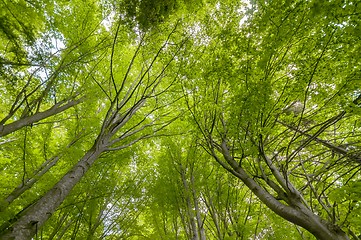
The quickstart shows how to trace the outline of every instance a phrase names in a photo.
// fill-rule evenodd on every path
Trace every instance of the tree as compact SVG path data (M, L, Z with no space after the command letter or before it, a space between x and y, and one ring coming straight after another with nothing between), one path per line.
M146 34L140 33L137 45L129 50L123 52L123 54L132 54L127 68L123 68L119 63L113 63L121 56L115 56L114 52L119 50L118 45L124 50L124 39L118 40L121 29L120 22L115 29L115 33L108 57L104 62L110 61L110 72L96 72L105 80L100 80L93 76L92 77L104 94L104 107L108 106L107 110L103 109L97 110L105 114L100 128L94 143L79 161L59 180L55 186L49 189L47 193L31 204L27 206L17 215L16 219L9 220L3 227L2 239L13 238L20 239L29 238L34 235L37 231L64 200L71 190L99 157L104 152L120 150L130 146L139 141L153 136L174 120L174 116L170 115L164 108L169 101L161 97L171 88L171 82L164 81L164 76L173 59L172 55L165 54L175 53L182 48L182 41L172 40L172 47L169 43L173 36L177 26L164 38L156 38L163 43L158 47L150 42ZM154 58L149 58L145 54L154 53ZM40 96L47 94L52 86L46 88L46 92ZM103 85L107 80L111 85ZM140 109L146 109L140 114L138 113ZM139 71L136 77L134 71ZM127 44L134 44L134 40ZM109 74L110 80L105 76ZM28 96L24 96L26 102ZM154 34L151 42L155 38ZM57 88L62 87L57 84ZM32 123L28 121L26 125ZM142 46L147 43L146 47Z
M360 4L354 1L231 1L79 1L20 1L16 2L4 0L1 4L0 43L0 84L3 90L0 94L0 239L29 239L33 238L56 239L168 239L359 239L360 233L360 147L359 127L360 101L360 64L356 54L360 52L359 25Z
M306 229L319 239L349 239L341 228L342 224L336 210L339 201L330 202L328 195L332 184L339 180L343 186L357 174L353 170L359 168L359 162L356 156L340 147L342 141L355 141L355 136L336 138L345 134L345 127L355 121L355 112L345 110L352 106L358 106L359 100L352 78L344 77L355 74L343 72L343 76L333 73L339 66L340 57L345 67L352 65L353 60L348 60L339 54L337 46L343 42L343 27L338 25L339 17L347 17L347 12L340 13L335 10L333 19L324 20L325 12L315 14L315 5L300 2L293 4L278 2L264 5L260 4L248 11L258 11L244 29L239 29L239 18L230 19L218 34L214 34L215 25L210 25L212 29L211 41L207 47L218 46L211 52L202 52L202 60L194 60L196 67L204 70L196 77L198 81L188 81L184 83L185 96L189 96L187 102L193 118L203 135L204 145L208 152L221 165L244 183L264 204L281 217ZM286 116L284 110L294 101L302 101L302 109L298 113ZM280 11L272 4L280 4L285 11ZM351 163L348 167L338 168L347 162ZM328 109L338 109L335 114ZM335 130L327 131L332 126ZM341 91L346 97L340 96ZM337 172L336 177L330 176ZM232 35L238 31L239 35ZM235 49L226 51L222 49Z

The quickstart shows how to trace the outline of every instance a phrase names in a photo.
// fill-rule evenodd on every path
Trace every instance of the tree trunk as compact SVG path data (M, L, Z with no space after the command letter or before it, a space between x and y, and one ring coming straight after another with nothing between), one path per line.
M193 207L191 203L190 192L187 182L185 174L185 171L182 165L180 164L179 163L179 167L183 185L184 189L186 202L187 206L188 215L190 223L190 227L192 236L192 240L198 240L199 238L199 236L196 223L195 218L193 211Z
M80 180L99 156L105 149L102 145L98 144L97 140L93 146L81 159L58 183L33 205L28 208L11 227L6 230L0 235L0 239L5 240L20 240L31 239L37 232L40 227L49 219L52 214L61 204L72 189Z
M231 167L231 169L222 164L225 168L238 178L269 208L278 215L287 220L295 224L304 228L314 235L318 240L349 240L348 236L337 226L327 222L315 214L303 204L297 196L289 196L289 200L292 201L292 206L285 205L279 201L272 195L263 188L252 178L246 172L232 157L224 141L222 144L222 154L224 158ZM222 162L215 153L213 148L212 154L220 164Z
M203 226L203 222L198 204L198 199L194 185L194 179L193 170L192 168L191 179L192 195L193 197L194 207L196 215L197 225L198 227L200 240L206 240L205 230Z

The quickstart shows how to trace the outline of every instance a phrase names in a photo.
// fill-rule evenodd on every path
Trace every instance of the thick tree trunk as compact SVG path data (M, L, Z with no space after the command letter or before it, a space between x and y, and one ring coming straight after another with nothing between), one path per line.
M48 220L53 213L60 205L68 195L72 189L80 180L99 156L106 149L96 143L94 145L82 158L59 182L40 199L33 205L28 208L19 218L14 224L2 233L0 235L0 239L5 240L22 240L31 239L42 225Z
M349 240L346 234L340 229L334 229L334 226L331 226L324 221L304 206L299 205L296 207L292 207L284 205L281 203L261 187L240 168L237 169L237 174L241 179L252 191L257 197L273 211L280 216L289 221L306 229L316 237L321 240Z
M297 196L288 196L289 200L291 200L293 206L284 205L262 187L252 178L245 171L233 158L229 152L228 148L224 142L222 144L222 152L223 156L232 169L227 168L231 173L241 180L262 202L274 212L283 218L295 224L304 228L314 235L318 240L349 240L348 236L338 226L330 224L322 219L307 208ZM213 151L213 156L221 163L216 154Z

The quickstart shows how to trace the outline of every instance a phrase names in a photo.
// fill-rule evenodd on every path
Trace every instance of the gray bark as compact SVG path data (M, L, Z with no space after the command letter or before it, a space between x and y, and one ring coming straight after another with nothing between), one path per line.
M198 203L198 199L196 191L194 185L194 179L193 170L192 168L191 179L192 194L194 202L194 207L196 215L197 225L199 230L199 234L200 240L206 240L205 230L203 226L203 222L200 211Z
M14 225L9 228L0 235L0 239L5 240L18 240L31 239L42 225L49 219L52 214L60 205L73 188L80 180L99 156L105 150L104 146L99 144L97 140L93 146L81 159L61 180L38 201L27 209L19 218Z
M257 183L254 179L250 177L244 169L233 159L225 142L223 140L220 150L224 158L231 167L226 166L225 163L220 160L212 148L212 154L216 159L224 167L243 182L263 203L279 216L295 224L304 228L314 235L318 240L349 240L348 236L340 228L325 221L315 214L308 208L304 204L299 196L291 192L287 197L291 204L292 205L284 205Z
M182 165L180 164L179 163L179 168L181 176L184 189L186 202L187 206L188 215L190 223L190 227L192 236L192 240L198 240L199 238L198 230L197 229L197 225L195 219L195 215L194 217L192 202L191 204L190 192L186 178L185 173L185 171Z
M5 136L22 128L22 127L30 125L44 119L57 114L66 110L78 104L83 100L81 99L77 99L79 100L72 100L63 105L63 101L56 104L52 107L50 109L46 110L43 112L38 112L30 116L22 118L18 120L8 124L4 125L0 125L0 137L1 137Z
M20 213L11 226L6 228L4 232L0 233L0 238L5 240L9 239L16 240L31 239L49 218L65 199L72 189L80 180L96 160L103 153L101 152L120 150L134 144L142 139L152 136L172 122L175 118L161 124L157 123L158 118L148 124L144 123L149 114L128 129L120 136L114 136L145 103L148 98L152 98L164 93L167 89L157 93L154 92L162 78L166 69L174 58L171 58L161 72L152 79L144 80L151 68L176 29L176 26L168 37L166 41L161 47L144 73L134 80L124 97L120 98L125 90L123 88L139 50L143 44L143 39L140 43L133 57L119 89L117 89L116 83L111 71L111 79L114 85L114 89L116 93L113 99L108 96L111 101L111 104L106 114L98 137L93 146L63 178L58 183L36 202L28 207ZM82 100L78 99L70 102L62 106L57 105L46 111L21 119L17 122L12 123L5 126L0 126L0 136L3 136L22 127L50 116L65 110L60 108L67 106L73 102L73 106ZM153 133L135 137L122 145L120 144L124 139L137 134L144 129L154 125ZM150 114L162 107L155 106L149 113ZM113 53L117 36L116 34L112 49ZM128 103L132 106L127 108ZM134 100L134 104L129 103Z

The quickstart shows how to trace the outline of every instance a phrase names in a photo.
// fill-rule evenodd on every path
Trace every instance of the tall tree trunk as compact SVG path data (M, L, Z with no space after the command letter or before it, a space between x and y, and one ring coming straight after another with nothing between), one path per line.
M179 163L179 168L181 176L184 189L186 202L187 206L188 215L191 227L190 225L190 227L192 235L192 240L198 240L199 238L199 236L196 223L195 218L193 211L193 207L191 202L190 193L189 187L187 181L185 174L185 171L182 165L180 164Z
M60 205L73 188L80 180L99 156L106 148L102 145L98 143L101 141L96 141L94 145L68 173L51 189L33 205L28 208L19 218L16 223L0 234L0 239L5 240L20 240L31 239L42 225L49 219L52 214Z
M191 181L192 193L194 205L195 210L196 214L197 225L198 227L200 240L206 240L205 231L204 227L203 226L203 221L201 217L200 208L199 210L198 200L196 192L194 185L194 180L193 169L192 167L191 177Z
M218 157L213 148L212 149L212 154L220 164L238 178L268 207L274 212L283 218L291 222L304 228L314 235L317 239L324 240L349 240L348 236L337 226L329 223L322 219L305 206L298 195L292 196L288 196L288 200L291 200L291 205L287 205L283 204L263 188L251 177L247 173L234 159L230 153L228 147L224 141L221 143L221 149L223 157L231 167L226 166Z

